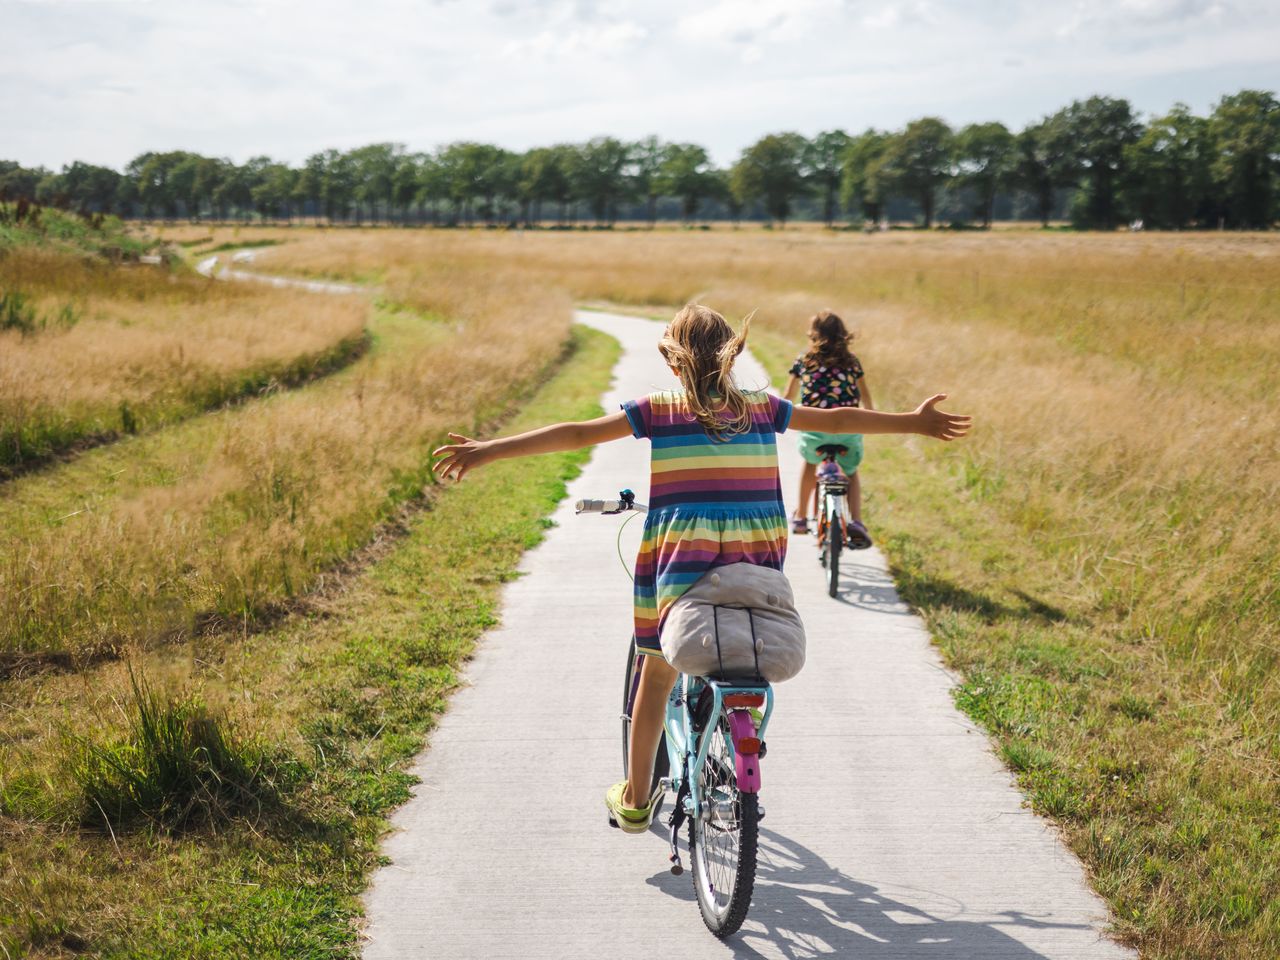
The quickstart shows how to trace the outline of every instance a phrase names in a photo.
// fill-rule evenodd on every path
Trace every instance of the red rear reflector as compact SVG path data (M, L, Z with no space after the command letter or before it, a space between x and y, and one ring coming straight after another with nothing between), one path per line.
M764 698L763 694L734 694L723 697L724 706L732 708L758 707L762 706L764 702Z
M761 746L761 741L755 737L746 737L739 740L736 745L737 751L741 754L758 754Z

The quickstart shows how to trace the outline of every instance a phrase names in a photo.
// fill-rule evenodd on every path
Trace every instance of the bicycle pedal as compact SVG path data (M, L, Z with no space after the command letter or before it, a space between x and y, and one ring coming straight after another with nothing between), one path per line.
M765 808L763 805L757 804L757 820L763 820L765 816Z
M616 820L613 816L608 816L608 825L613 828L620 829L618 824Z

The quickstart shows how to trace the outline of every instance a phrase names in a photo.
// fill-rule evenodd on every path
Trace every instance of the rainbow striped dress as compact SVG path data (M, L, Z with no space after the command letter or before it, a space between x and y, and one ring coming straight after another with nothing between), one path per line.
M661 655L658 631L670 606L710 568L745 561L782 569L787 543L787 525L778 469L776 435L787 429L793 404L765 392L748 392L753 424L748 431L719 440L714 439L685 411L682 392L660 392L622 404L634 436L651 440L650 504L635 570L634 611L636 645L642 653Z

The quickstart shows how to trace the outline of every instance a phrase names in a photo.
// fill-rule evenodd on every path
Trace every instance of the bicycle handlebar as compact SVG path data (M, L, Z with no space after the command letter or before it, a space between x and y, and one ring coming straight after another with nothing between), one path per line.
M629 511L645 513L647 509L645 505L634 501L634 494L624 490L621 499L581 499L575 502L575 513L579 515L585 513L599 513L605 515L611 515Z
M627 511L647 512L646 507L642 504L617 500L582 499L575 502L575 514L592 513L598 513L606 515L616 514Z

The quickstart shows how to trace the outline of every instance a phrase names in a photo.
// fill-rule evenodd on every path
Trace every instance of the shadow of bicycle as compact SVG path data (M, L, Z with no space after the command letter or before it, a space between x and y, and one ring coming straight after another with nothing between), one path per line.
M964 911L963 904L945 895L916 889L895 890L855 879L832 867L814 852L771 831L761 829L757 879L750 913L742 931L728 942L734 957L800 960L826 955L907 960L1046 960L1000 927L1087 929L1087 925L1062 923L1009 910L1000 912L997 919L982 921L954 919ZM666 872L649 878L647 883L678 899L693 901L695 894L688 874L677 878Z
M877 613L904 616L912 614L910 609L899 596L894 581L888 572L864 558L861 552L849 551L842 555L840 563L840 582L838 586L836 599L840 602L861 609Z

